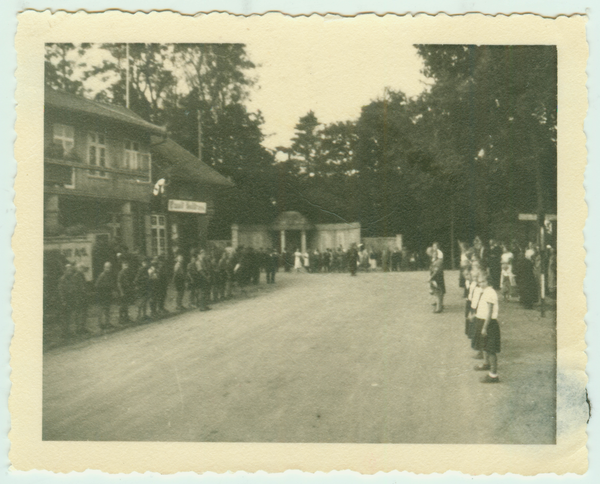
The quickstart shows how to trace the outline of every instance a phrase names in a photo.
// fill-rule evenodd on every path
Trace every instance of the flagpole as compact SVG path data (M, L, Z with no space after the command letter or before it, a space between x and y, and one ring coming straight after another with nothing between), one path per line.
M129 90L130 76L130 70L129 49L129 45L130 44L126 43L126 108L129 108L130 102L130 94Z

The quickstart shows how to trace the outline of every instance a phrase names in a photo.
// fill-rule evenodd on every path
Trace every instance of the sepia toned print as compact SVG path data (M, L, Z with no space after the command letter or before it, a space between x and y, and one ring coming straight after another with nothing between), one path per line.
M159 471L201 470L189 462L195 451L210 452L219 464L202 470L328 470L334 469L490 472L580 472L585 469L585 391L581 246L574 234L584 219L579 181L585 163L584 138L564 121L584 114L580 87L563 74L586 66L582 18L543 19L530 16L500 19L367 17L344 20L334 28L322 18L293 19L280 14L236 19L223 14L186 19L170 14L134 19L141 32L135 39L67 34L70 21L97 28L110 18L56 13L67 22L40 33L30 29L50 14L28 12L21 16L21 45L38 38L31 79L19 78L22 115L38 113L24 133L38 148L23 167L34 174L39 191L27 205L40 262L22 273L21 284L37 276L39 303L21 314L36 337L27 343L16 334L13 348L28 348L38 366L28 378L40 419L12 430L16 462L35 427L40 453L22 457L22 465L58 470ZM285 32L286 28L308 33L306 47L352 33L364 36L360 47L347 39L307 57ZM146 442L173 460L145 467L134 455ZM225 34L242 25L274 29L279 49L259 35ZM410 35L366 38L384 22L392 29L427 27ZM116 443L132 450L125 465L96 463L103 454L111 462ZM524 20L552 25L549 36L527 36ZM565 58L562 32L570 31L580 62ZM179 35L143 35L149 23L182 30ZM352 457L365 443L379 457L365 465ZM469 37L453 35L462 21L483 30ZM334 444L342 457L334 461L319 451L321 444ZM212 34L195 36L184 29L199 22ZM469 445L478 445L482 455L475 463L466 458ZM289 446L299 449L302 465L288 461ZM581 141L566 158L564 138ZM95 449L95 457L82 457L76 443ZM264 453L267 443L281 449L280 459ZM20 371L16 366L14 403L19 399ZM60 449L66 460L47 460ZM510 44L501 27L514 29ZM235 449L238 457L216 458ZM110 22L124 18L113 11Z

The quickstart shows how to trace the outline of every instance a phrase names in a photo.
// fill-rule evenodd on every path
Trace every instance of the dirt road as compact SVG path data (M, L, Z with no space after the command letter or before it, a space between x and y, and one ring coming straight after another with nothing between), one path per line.
M542 320L536 312L522 310L516 302L501 305L500 314L503 350L499 357L500 384L481 384L464 331L462 291L456 286L457 273L446 272L448 290L446 312L432 315L425 272L406 273L362 273L354 279L347 274L279 274L276 286L261 285L255 296L223 303L206 313L191 312L163 321L133 328L47 352L44 357L43 436L45 440L325 442L462 443L552 444L555 437L555 326L552 313Z

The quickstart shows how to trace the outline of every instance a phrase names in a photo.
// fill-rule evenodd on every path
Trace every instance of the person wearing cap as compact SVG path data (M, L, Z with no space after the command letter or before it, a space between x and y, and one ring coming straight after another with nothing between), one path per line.
M138 297L138 309L136 321L140 323L147 319L147 313L149 298L149 267L150 263L148 259L144 258L139 269L138 270L135 279L135 287Z
M151 260L149 269L148 270L148 295L150 310L150 315L152 319L157 319L159 316L158 308L159 310L160 285L159 276L159 260L157 256Z
M103 271L95 282L96 294L96 301L99 307L99 323L100 329L108 329L111 327L110 318L110 314L113 290L115 283L111 262L105 262Z
M173 280L176 292L176 310L179 311L186 309L183 305L183 299L185 291L186 279L186 275L184 263L184 258L181 254L176 256L176 260L175 265L173 271Z

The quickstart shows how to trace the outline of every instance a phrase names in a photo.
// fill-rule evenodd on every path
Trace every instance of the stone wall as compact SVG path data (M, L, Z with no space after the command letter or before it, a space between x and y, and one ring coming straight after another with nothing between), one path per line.
M240 225L234 224L232 227L232 247L236 248L239 246L252 247L256 249L273 247L273 237L267 225Z
M382 251L386 248L391 251L396 249L401 250L402 248L402 236L399 234L394 237L366 237L361 240L367 250Z
M341 246L345 251L353 244L359 245L361 242L361 228L360 223L344 223L342 224L316 224L314 230L307 231L307 249L312 250L316 249L323 251L329 248L334 249ZM257 249L264 248L273 248L274 241L278 241L280 236L279 232L272 230L266 225L242 225L234 224L232 227L232 238L231 243L234 248L241 245ZM291 234L300 232L290 230L285 232L288 234L288 248L290 248L290 242L293 238ZM275 248L279 249L279 245Z
M313 249L317 249L321 252L328 248L334 249L341 246L345 251L353 244L359 245L361 240L361 228L360 223L345 223L341 224L319 224L315 225L315 229L309 239L309 248Z

